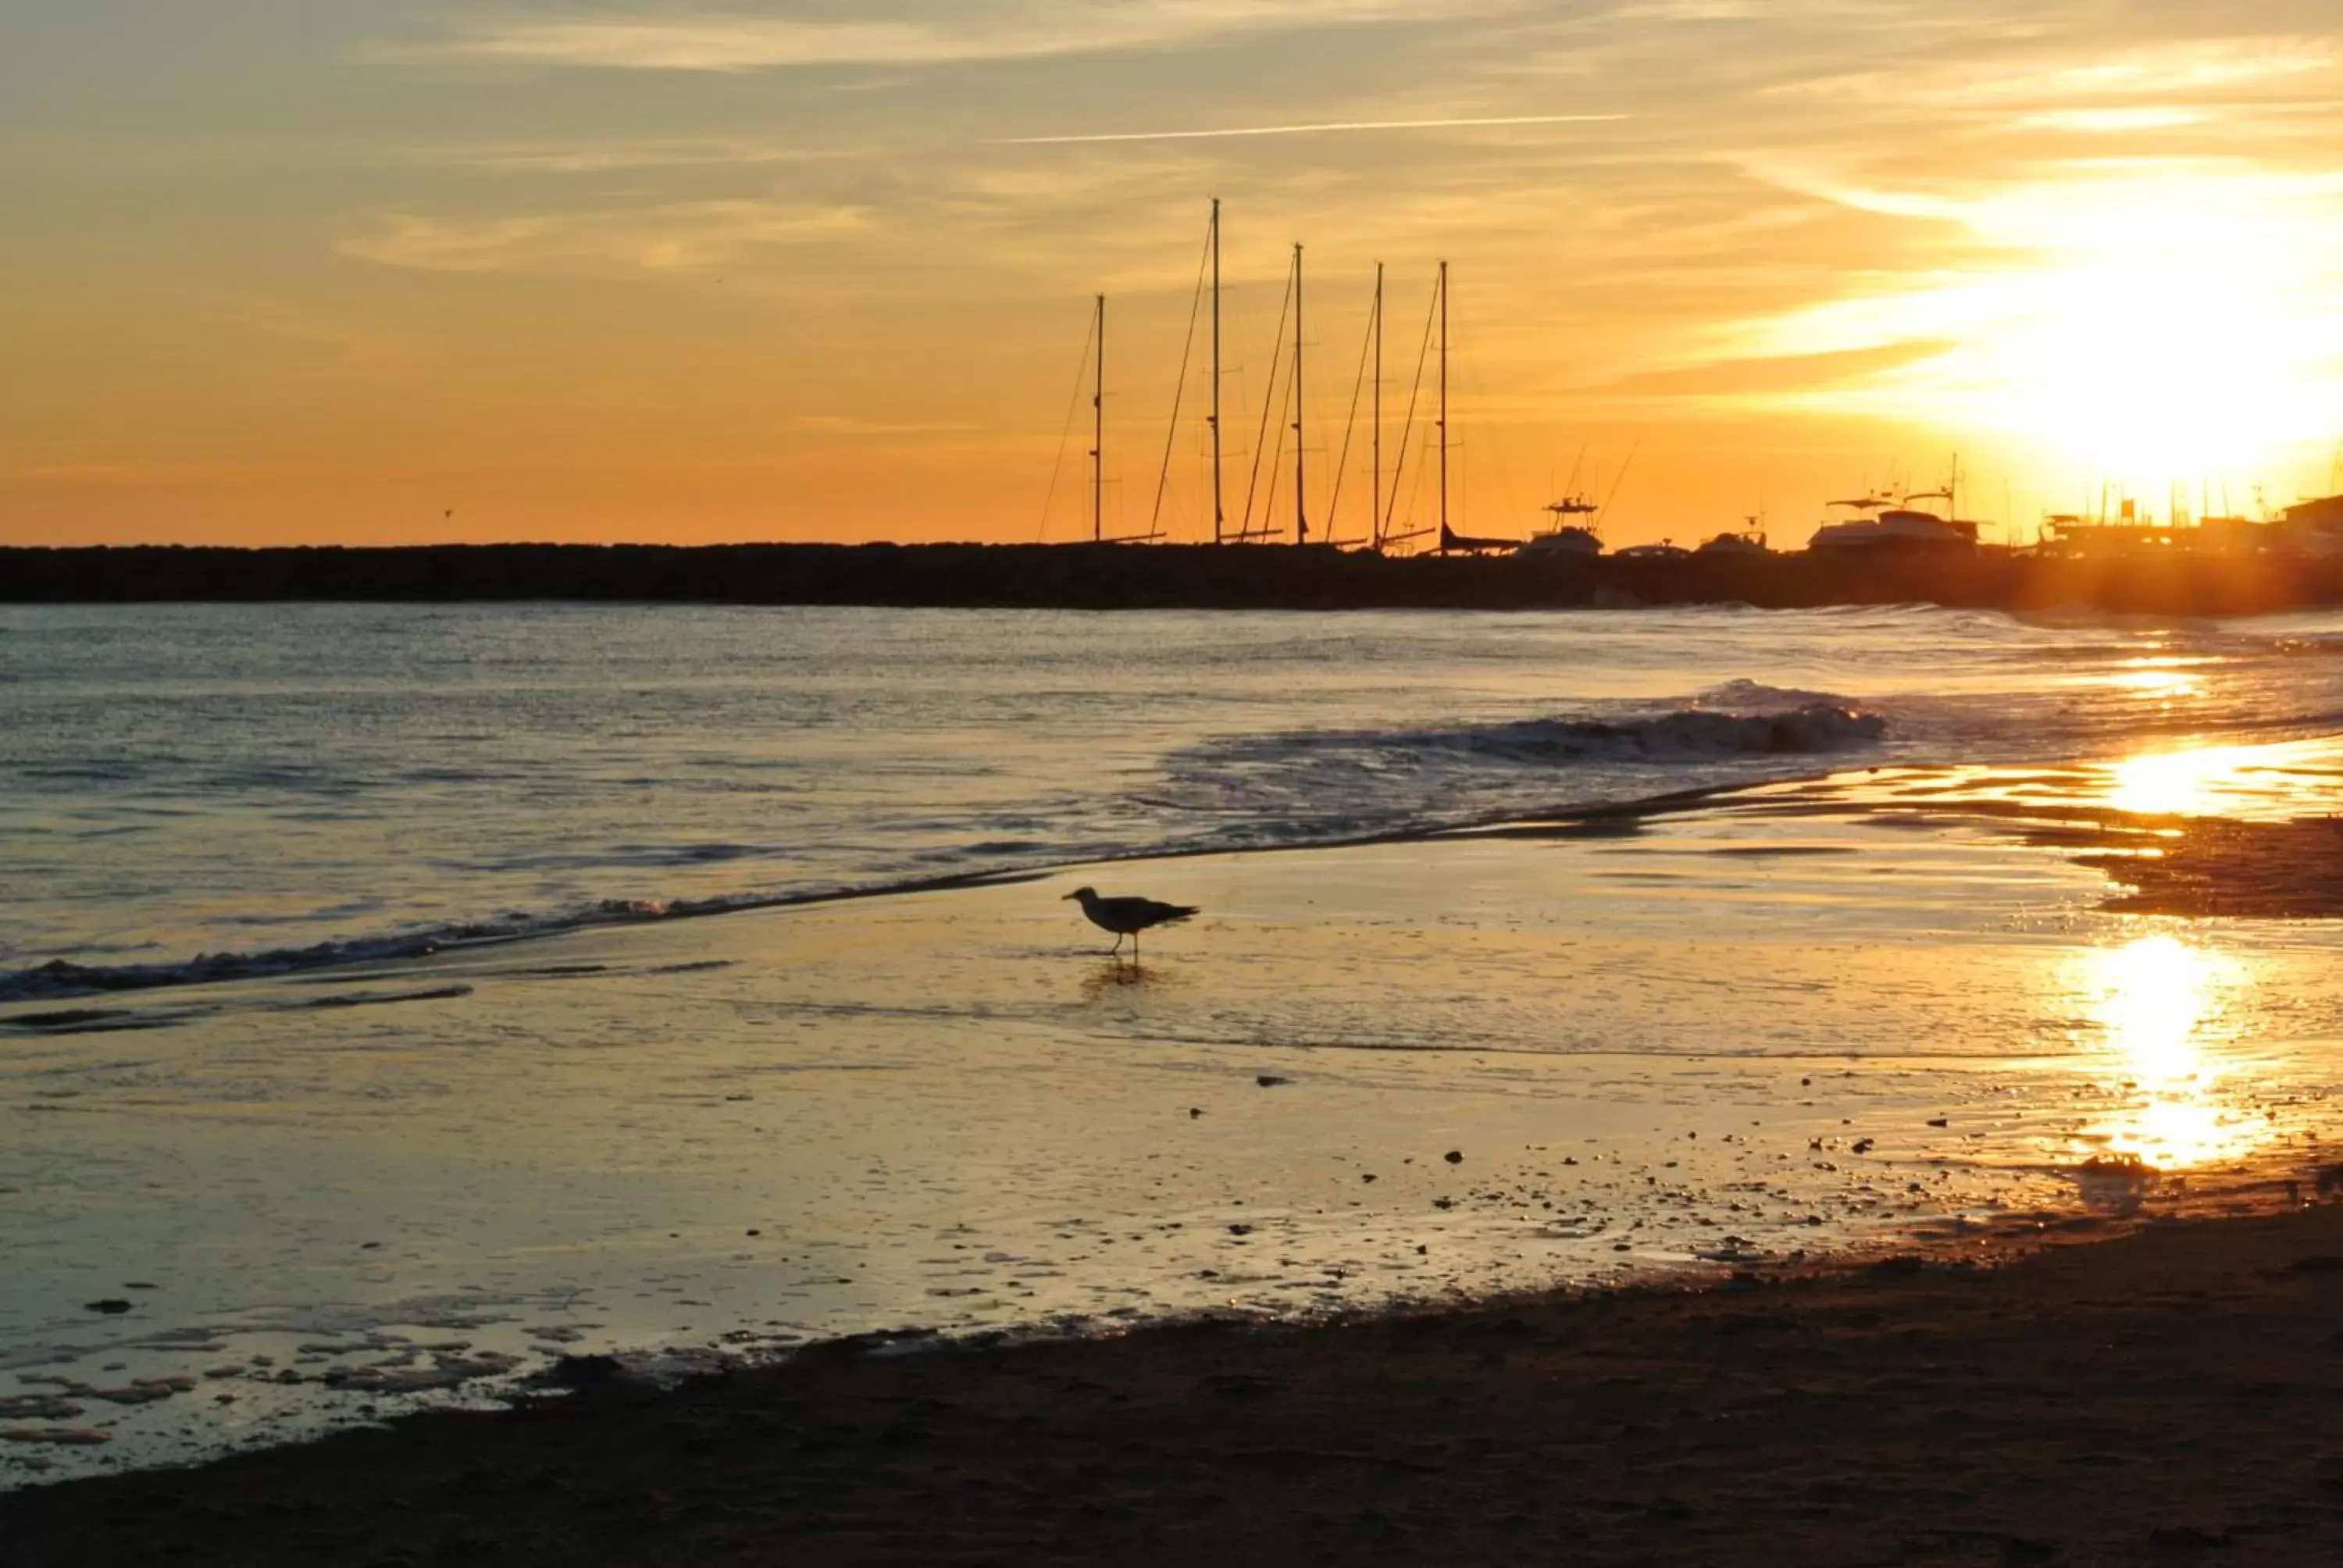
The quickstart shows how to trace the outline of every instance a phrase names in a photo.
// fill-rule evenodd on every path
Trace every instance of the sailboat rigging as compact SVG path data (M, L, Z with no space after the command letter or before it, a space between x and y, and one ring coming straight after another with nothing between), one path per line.
M1200 314L1203 306L1204 276L1207 268L1216 270L1217 256L1218 204L1216 199L1205 258L1200 265L1199 279L1183 342L1179 375L1177 378L1147 538L1152 539L1163 537L1162 514L1169 490L1172 457L1177 446ZM1220 477L1218 457L1218 366L1214 363L1214 409L1207 417L1212 428L1214 448L1212 483L1215 513L1214 521L1215 542L1219 542Z
M1151 526L1149 534L1112 537L1105 536L1103 508L1105 440L1105 358L1107 297L1102 293L1095 297L1092 333L1094 347L1091 386L1093 417L1092 444L1089 453L1092 468L1091 500L1091 542L1095 544L1148 543L1161 537L1160 529Z
M1292 251L1292 311L1294 332L1292 346L1292 397L1293 409L1295 510L1295 544L1307 544L1309 532L1306 508L1306 475L1303 385L1303 246L1296 242Z
M1211 408L1209 418L1212 442L1212 535L1215 545L1222 543L1225 523L1223 487L1222 400L1222 202L1217 196L1212 199L1209 235L1212 297Z
M1345 422L1343 438L1336 464L1328 508L1327 545L1354 544L1373 546L1379 532L1381 473L1380 425L1380 345L1383 320L1383 266L1378 262L1368 326L1363 339L1361 362ZM1375 382L1372 431L1371 487L1367 531L1355 540L1337 538L1341 518L1340 499L1346 478L1361 397L1365 391L1371 366Z
M1412 446L1425 367L1432 352L1434 328L1441 317L1441 289L1436 289L1427 314L1401 436L1398 458L1394 464L1382 515L1378 522L1376 549L1432 536L1433 530L1421 528L1404 532L1394 531L1401 487Z
M1212 197L1166 433L1145 532L1111 535L1106 515L1107 295L1094 295L1091 338L1074 396L1087 389L1091 406L1090 538L1095 544L1141 543L1165 539L1167 509L1177 510L1172 471L1192 402L1187 384L1201 347L1210 362L1206 410L1212 542L1216 545L1269 542L1283 536L1279 487L1285 480L1286 439L1292 441L1291 542L1384 550L1425 539L1442 552L1514 548L1519 541L1476 538L1455 532L1451 451L1455 447L1451 403L1452 285L1450 263L1440 261L1396 450L1387 465L1385 419L1387 267L1378 260L1354 382L1320 517L1311 515L1305 246L1294 242L1258 418L1260 427L1250 453L1228 446L1223 202ZM1399 517L1414 453L1420 404L1428 398L1435 404L1431 425L1436 500L1425 527L1406 527ZM1366 517L1344 538L1342 508L1363 404L1368 425ZM1242 508L1232 516L1227 461L1250 456ZM1573 499L1550 510L1586 510ZM1427 487L1417 478L1413 496Z
M1273 501L1264 505L1261 525L1257 531L1253 523L1255 500L1260 498L1263 452L1269 456L1270 481L1273 489L1282 454L1283 421L1279 422L1277 442L1270 446L1270 427L1279 391L1278 360L1272 359L1268 386L1264 388L1260 424L1249 473L1244 508L1235 540L1242 544L1258 538L1265 542L1273 536ZM1290 285L1281 302L1281 311L1273 341L1283 341L1288 316L1292 307L1292 292Z
M1449 264L1443 259L1439 265L1438 279L1440 331L1438 429L1438 550L1442 553L1458 552L1470 553L1497 549L1513 550L1519 541L1456 534L1451 526L1449 505L1449 416L1450 296Z
M1094 415L1093 444L1090 452L1093 472L1092 497L1092 539L1094 543L1102 542L1102 508L1104 443L1103 391L1107 296L1101 293L1096 297L1096 312L1093 335L1096 349L1092 397Z

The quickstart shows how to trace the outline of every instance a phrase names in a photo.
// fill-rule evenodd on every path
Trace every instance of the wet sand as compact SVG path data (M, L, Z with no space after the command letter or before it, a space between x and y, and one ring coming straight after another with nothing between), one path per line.
M2119 851L2080 858L2132 890L2108 907L2131 913L2291 920L2343 916L2343 818L2319 818L2273 823L2222 820L2194 821L2160 832L2149 829L2139 841Z
M1169 1326L1110 1340L890 1354L865 1341L658 1396L608 1383L500 1414L438 1413L188 1473L149 1473L0 1498L0 1563L16 1568L123 1563L1315 1562L1530 1561L1871 1563L2323 1563L2343 1554L2343 1206L2273 1216L2159 1223L2101 1246L2047 1246L1999 1269L1900 1260L1802 1278L1753 1271L1716 1288L1569 1294L1315 1327Z

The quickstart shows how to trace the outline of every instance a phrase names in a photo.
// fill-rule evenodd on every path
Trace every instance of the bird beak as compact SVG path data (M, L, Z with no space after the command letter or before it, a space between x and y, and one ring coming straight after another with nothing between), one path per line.
M1071 901L1077 896L1071 893L1069 893L1061 898L1061 901Z

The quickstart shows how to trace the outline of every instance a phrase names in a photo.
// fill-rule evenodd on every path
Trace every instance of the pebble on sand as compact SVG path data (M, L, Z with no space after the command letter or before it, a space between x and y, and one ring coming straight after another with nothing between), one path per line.
M29 1395L15 1396L0 1395L0 1420L24 1420L66 1421L83 1414L83 1407L68 1399L48 1395Z
M25 1443L66 1446L95 1446L111 1442L113 1433L103 1429L51 1427L12 1430L0 1430L0 1441Z

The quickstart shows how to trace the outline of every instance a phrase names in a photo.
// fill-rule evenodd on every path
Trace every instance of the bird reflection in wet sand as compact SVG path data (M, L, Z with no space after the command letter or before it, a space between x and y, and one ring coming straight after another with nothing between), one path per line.
M1111 997L1123 995L1153 986L1160 977L1158 970L1133 961L1126 962L1118 956L1111 958L1108 965L1084 975L1080 985L1085 1000L1096 1001Z
M1065 896L1065 900L1078 901L1090 922L1117 936L1112 952L1119 956L1124 936L1131 939L1131 962L1138 962L1140 933L1146 930L1186 920L1201 911L1197 907L1174 905L1141 897L1101 897L1093 888L1084 886Z

